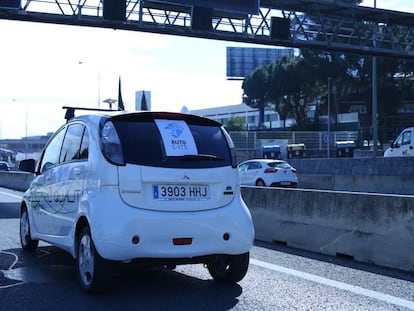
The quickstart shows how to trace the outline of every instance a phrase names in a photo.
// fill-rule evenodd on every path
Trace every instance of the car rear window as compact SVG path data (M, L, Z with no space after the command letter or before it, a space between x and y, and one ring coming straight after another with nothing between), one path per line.
M196 153L188 154L190 155L183 154L176 156L169 156L159 129L155 120L160 120L160 116L156 115L152 117L120 118L111 119L117 131L121 143L124 156L126 163L157 167L180 168L206 168L227 166L231 166L231 155L229 147L220 125L214 122L207 122L203 119L195 118L191 118L184 120L194 140ZM161 120L176 120L173 115Z
M276 168L290 168L290 165L286 162L280 161L276 161L278 162L272 162L268 163L268 166Z

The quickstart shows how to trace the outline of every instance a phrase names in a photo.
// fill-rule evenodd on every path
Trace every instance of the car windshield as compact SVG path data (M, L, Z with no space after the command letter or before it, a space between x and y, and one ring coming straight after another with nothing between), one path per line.
M204 168L228 166L231 165L231 154L225 137L222 131L221 126L214 122L204 122L196 118L189 118L184 120L189 130L189 136L193 138L195 145L193 149L197 151L196 153L174 155L168 154L163 139L156 121L162 119L157 115L150 117L136 114L132 117L124 118L115 118L111 119L117 131L121 144L126 163L157 167L184 168ZM171 116L167 114L166 121Z

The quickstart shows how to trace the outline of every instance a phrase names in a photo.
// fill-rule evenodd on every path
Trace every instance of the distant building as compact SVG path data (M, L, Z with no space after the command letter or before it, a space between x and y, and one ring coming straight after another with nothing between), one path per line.
M245 119L246 129L249 130L257 130L259 122L259 110L242 103L238 105L232 105L220 107L201 109L195 110L191 110L190 113L193 114L209 118L217 121L224 125L227 123L228 119L236 117L241 117ZM268 129L274 129L283 127L283 120L280 120L279 114L275 110L273 107L269 107L269 108L265 110L265 118L264 127ZM287 120L286 126L291 126L293 121Z
M5 149L9 150L13 152L13 156L10 162L19 161L26 158L33 158L38 159L39 155L53 133L48 133L48 135L24 137L20 139L0 139L0 149L6 150Z

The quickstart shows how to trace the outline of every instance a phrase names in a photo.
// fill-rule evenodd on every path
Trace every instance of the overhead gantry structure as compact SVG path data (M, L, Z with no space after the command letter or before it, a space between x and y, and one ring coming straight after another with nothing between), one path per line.
M335 0L250 0L239 0L227 1L185 0L14 0L0 0L0 19L16 20L128 30L220 40L277 46L319 49L329 51L338 51L380 56L395 57L414 60L414 14L352 5ZM232 8L230 3L250 3L249 7ZM209 7L202 7L207 3L213 4ZM220 3L218 8L214 4Z

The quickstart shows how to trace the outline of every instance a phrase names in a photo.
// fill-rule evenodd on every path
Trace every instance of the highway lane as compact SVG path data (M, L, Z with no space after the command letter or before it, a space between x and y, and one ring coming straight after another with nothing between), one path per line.
M410 273L358 263L348 258L331 257L290 248L283 245L264 243L257 241L251 252L251 264L247 275L237 286L219 285L212 281L207 270L200 265L190 265L180 266L175 270L136 267L126 264L114 282L111 291L104 295L90 296L83 293L76 280L74 260L66 253L43 242L34 254L24 253L20 247L18 233L18 204L21 193L0 188L0 310L43 310L53 308L61 310L237 310L414 310L414 275Z

